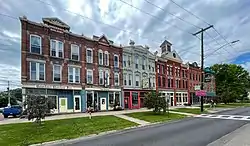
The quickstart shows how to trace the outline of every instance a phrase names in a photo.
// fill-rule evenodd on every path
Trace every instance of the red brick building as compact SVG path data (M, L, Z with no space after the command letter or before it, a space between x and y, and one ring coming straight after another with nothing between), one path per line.
M176 51L172 50L171 46L173 45L169 42L165 40L161 45L161 56L157 57L156 62L156 89L161 95L170 97L169 99L169 103L171 106L182 105L186 104L190 102L188 94L188 66L184 64L182 60Z
M200 102L200 98L195 95L195 86L200 86L201 84L201 69L196 62L192 63L188 63L189 69L188 68L189 80L189 84L188 82L189 86L189 92L190 102L191 104L195 104Z
M23 92L23 101L28 96L33 94L45 96L53 100L53 106L51 108L55 112L83 112L90 106L98 110L106 110L111 109L115 104L120 106L122 102L121 93L123 80L122 77L122 50L121 46L117 46L104 35L99 37L95 36L92 38L70 32L70 27L62 21L57 18L43 18L43 23L34 22L29 20L25 17L20 18L21 24L21 80Z

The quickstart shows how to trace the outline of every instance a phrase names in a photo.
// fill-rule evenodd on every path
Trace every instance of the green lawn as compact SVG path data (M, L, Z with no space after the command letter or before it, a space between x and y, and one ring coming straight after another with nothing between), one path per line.
M178 108L174 109L171 109L171 111L180 112L186 113L197 114L201 114L200 108ZM207 113L207 111L205 110L201 113Z
M157 122L168 121L180 119L187 117L184 115L169 113L169 117L168 114L168 113L163 114L165 115L161 114L155 114L152 112L139 112L135 113L125 114L128 116L139 119L150 122Z
M227 104L219 104L215 105L215 108L230 108L245 107L250 107L250 103L231 103ZM207 105L204 107L209 108L210 108L210 105Z
M137 124L128 121L112 116L101 116L97 117L93 117L91 120L88 118L80 118L68 119L60 120L46 121L40 126L34 123L26 123L16 124L0 125L0 145L3 146L11 145L12 146L18 146L22 145L25 146L31 144L62 139L70 139L79 137L92 134L97 134L101 132L113 130L123 129L127 127L136 126Z

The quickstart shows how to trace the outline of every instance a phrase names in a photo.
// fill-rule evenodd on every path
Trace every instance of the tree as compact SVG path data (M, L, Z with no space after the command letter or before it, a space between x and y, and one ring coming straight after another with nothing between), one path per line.
M235 102L240 96L244 94L246 89L249 88L249 74L244 68L239 65L233 64L216 64L210 67L215 73L216 89L216 93L220 98L220 100L226 104L230 102Z
M24 106L27 108L24 111L25 114L27 114L28 120L32 120L35 119L35 122L41 124L41 120L45 118L46 114L49 113L49 106L51 102L49 99L44 96L40 96L30 95L28 96L27 97L25 103L24 101Z
M167 109L167 103L165 97L158 96L160 95L154 91L152 91L145 94L144 104L146 108L147 107L149 109L153 109L154 114L155 113L159 113L157 114L161 113L162 110L164 114L165 113Z

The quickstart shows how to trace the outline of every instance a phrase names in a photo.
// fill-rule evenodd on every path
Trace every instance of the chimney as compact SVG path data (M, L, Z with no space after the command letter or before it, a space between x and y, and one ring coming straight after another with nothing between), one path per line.
M168 41L166 40L160 45L161 51L162 49L162 54L166 53L171 52L171 48L172 44Z

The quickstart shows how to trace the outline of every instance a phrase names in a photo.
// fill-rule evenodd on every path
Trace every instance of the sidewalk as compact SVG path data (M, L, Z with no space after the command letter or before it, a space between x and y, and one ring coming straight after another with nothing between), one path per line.
M92 113L92 116L99 116L114 115L118 115L131 113L138 112L142 112L153 111L145 108L141 108L141 109L128 110L118 111L114 111L100 112ZM57 115L53 116L49 116L45 118L45 121L54 120L65 119L76 118L83 117L87 117L90 115L87 113L77 113L73 114L73 113L71 114ZM7 119L5 119L1 121L0 120L0 125L7 124L18 123L22 123L31 122L33 121L28 121L27 119L11 118ZM185 108L189 108L191 107L179 106L177 107L171 107L168 109ZM180 114L184 114L190 116L192 116L192 114L183 113L177 112ZM171 112L173 113L172 110Z
M250 146L250 124L247 124L238 129L230 133L215 141L209 144L208 146Z

